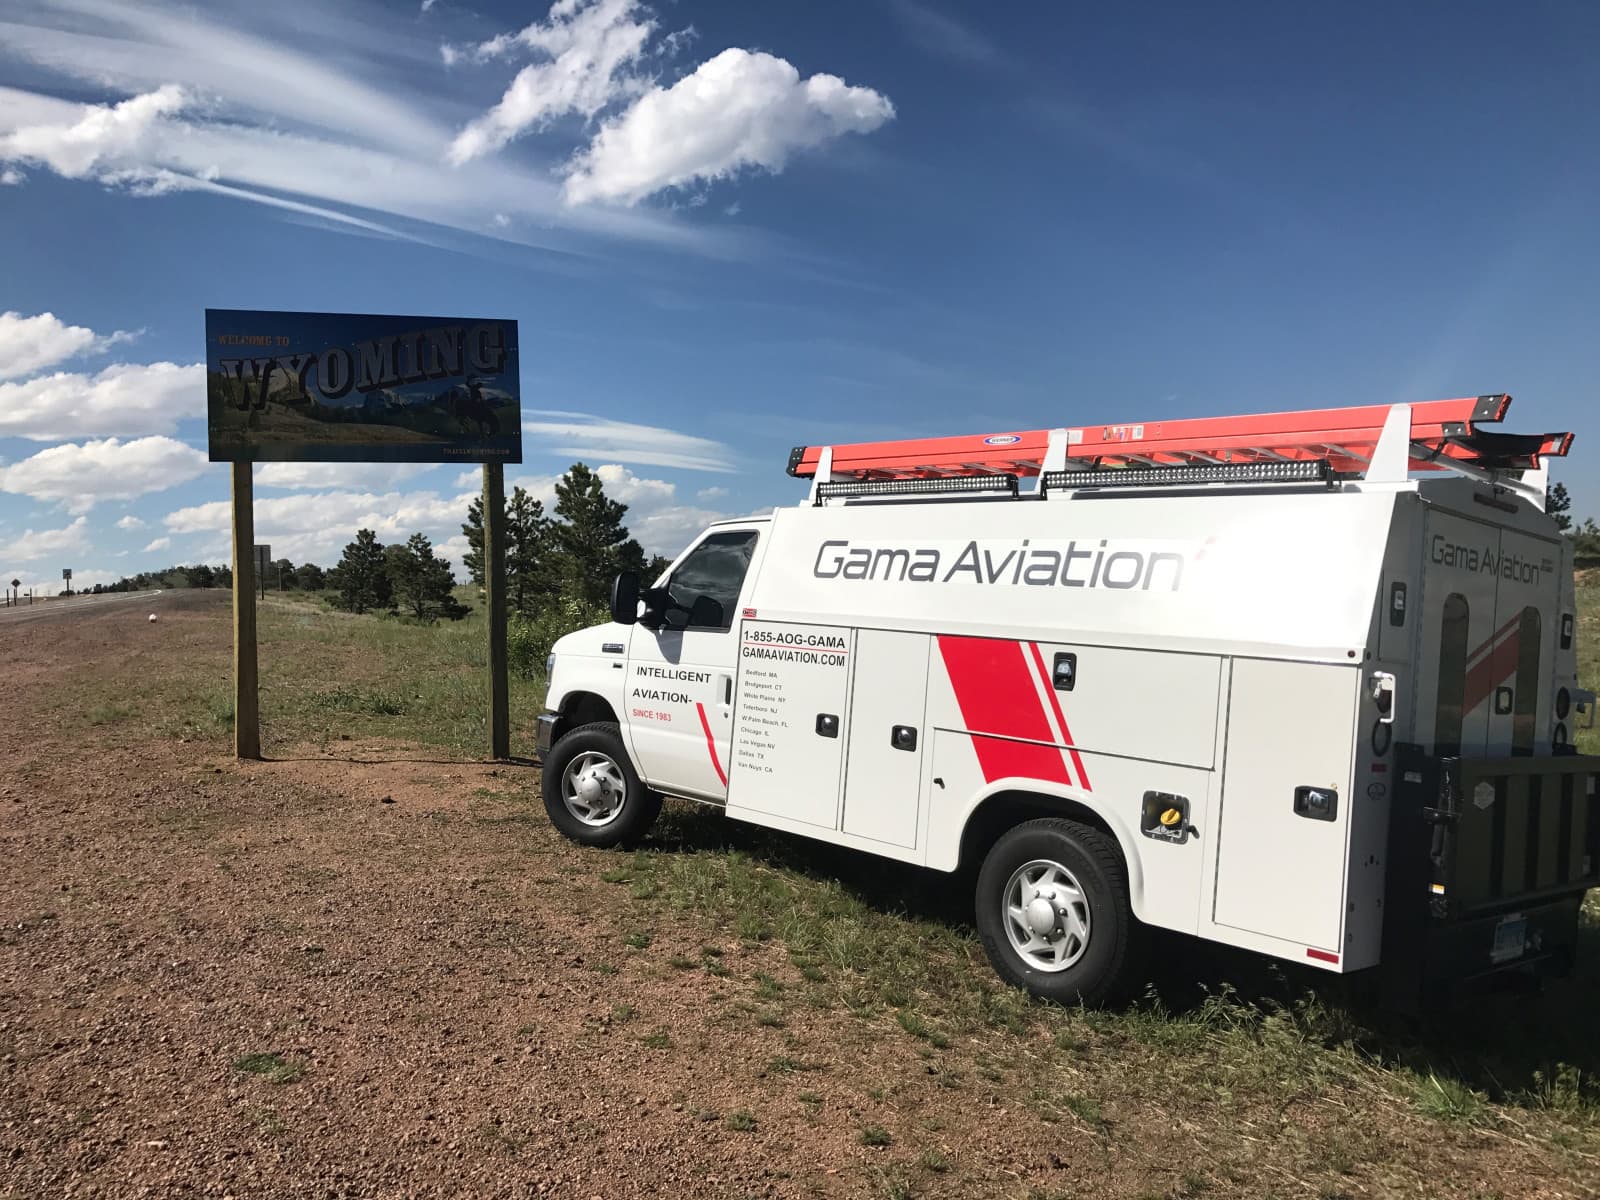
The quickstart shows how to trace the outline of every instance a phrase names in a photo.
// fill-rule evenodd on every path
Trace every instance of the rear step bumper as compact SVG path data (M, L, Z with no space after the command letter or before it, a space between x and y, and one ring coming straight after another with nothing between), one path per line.
M1487 759L1431 756L1414 746L1399 745L1396 758L1399 780L1392 805L1381 974L1387 1004L1415 1012L1474 983L1489 984L1506 975L1564 974L1573 962L1584 892L1600 885L1600 757L1568 755Z

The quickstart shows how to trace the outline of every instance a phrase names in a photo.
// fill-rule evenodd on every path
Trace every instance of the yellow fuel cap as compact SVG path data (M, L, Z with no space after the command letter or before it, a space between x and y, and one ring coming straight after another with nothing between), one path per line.
M1169 808L1160 814L1160 822L1163 826L1170 827L1176 824L1181 820L1182 816L1181 812L1176 808Z

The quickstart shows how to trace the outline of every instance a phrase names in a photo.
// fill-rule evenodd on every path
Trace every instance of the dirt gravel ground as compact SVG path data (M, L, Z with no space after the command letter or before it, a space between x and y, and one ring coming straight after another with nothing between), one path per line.
M241 766L216 739L186 740L60 720L63 686L69 704L133 688L157 660L212 671L228 637L224 596L165 596L158 627L122 610L0 633L6 687L0 738L0 1197L676 1197L1354 1195L1584 1195L1572 1165L1527 1141L1385 1116L1397 1149L1384 1165L1349 1162L1321 1177L1301 1176L1287 1147L1328 1136L1340 1113L1383 1102L1357 1092L1314 1105L1285 1102L1268 1133L1230 1147L1228 1173L1206 1144L1225 1132L1133 1081L1106 1109L1103 1127L1044 1119L1026 1103L1030 1049L997 1070L990 1045L960 1043L937 1055L888 1020L791 1005L782 1022L764 1024L749 1001L759 974L794 981L796 970L776 943L750 944L640 904L599 876L618 858L564 844L530 805L531 768L451 762L416 746L350 743ZM711 958L719 973L674 968Z

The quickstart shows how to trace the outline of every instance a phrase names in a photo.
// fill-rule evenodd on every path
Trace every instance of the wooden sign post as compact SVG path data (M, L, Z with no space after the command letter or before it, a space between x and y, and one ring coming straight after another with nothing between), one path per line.
M487 594L488 653L491 757L498 760L510 757L510 744L505 557L504 467L499 463L485 463L483 470L483 568Z
M237 461L232 464L234 667L235 696L234 711L236 757L257 760L261 758L258 699L257 613L256 608L252 462Z

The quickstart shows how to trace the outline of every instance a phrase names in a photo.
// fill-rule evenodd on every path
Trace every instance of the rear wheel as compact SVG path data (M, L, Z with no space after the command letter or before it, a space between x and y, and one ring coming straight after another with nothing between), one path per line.
M661 797L646 788L633 768L616 723L595 723L575 729L559 739L543 762L542 789L547 813L555 826L570 839L585 845L604 848L635 843L650 830L661 810Z
M1125 868L1116 844L1102 832L1076 822L1052 818L1027 821L1001 836L982 863L976 890L976 925L988 956L1000 976L1042 998L1068 1004L1102 1005L1123 998L1139 978L1143 929L1132 914Z

